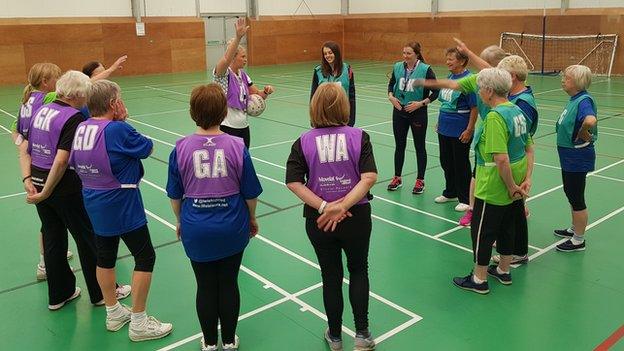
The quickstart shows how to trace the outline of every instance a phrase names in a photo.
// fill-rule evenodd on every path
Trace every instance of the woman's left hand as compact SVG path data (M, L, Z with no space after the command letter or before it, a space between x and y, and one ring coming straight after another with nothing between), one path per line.
M317 227L325 232L329 231L333 232L338 224L347 217L351 217L352 215L342 204L342 199L327 204L324 210L322 215L317 219Z
M250 220L250 238L251 238L255 237L258 233L259 229L259 226L256 218L255 217L251 217Z
M473 130L466 129L462 133L459 138L462 143L466 144L470 142L473 136Z
M422 102L412 101L405 105L404 110L409 113L416 111L424 105Z
M265 85L267 86L264 86L263 92L267 95L269 95L273 93L274 92L274 88L270 85Z
M49 197L49 194L47 194L43 192L38 192L40 193L31 194L27 194L26 201L27 203L32 204L37 204L45 200Z

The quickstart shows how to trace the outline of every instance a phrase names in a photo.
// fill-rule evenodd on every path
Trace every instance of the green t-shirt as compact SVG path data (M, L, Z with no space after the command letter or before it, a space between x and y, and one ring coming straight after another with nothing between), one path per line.
M477 142L477 151L480 157L484 161L483 165L477 164L476 171L476 178L475 197L494 205L507 205L512 203L513 199L509 196L506 185L500 176L494 160L494 154L508 154L508 146L511 135L508 125L501 115L495 111L491 111L486 117L482 124L483 132ZM526 155L519 160L510 164L513 179L516 184L520 184L526 177L528 163ZM532 145L532 140L529 136L527 145Z
M462 93L466 94L475 93L477 102L477 107L479 114L481 120L484 120L486 116L490 110L490 107L485 104L482 100L479 94L479 89L477 84L477 80L478 74L472 74L458 80L457 82L459 85ZM478 119L477 123L481 122Z

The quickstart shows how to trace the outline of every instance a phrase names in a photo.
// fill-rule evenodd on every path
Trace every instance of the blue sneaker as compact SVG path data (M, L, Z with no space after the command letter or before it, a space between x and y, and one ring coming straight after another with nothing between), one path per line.
M491 265L488 267L487 274L495 278L501 283L505 285L511 285L512 283L512 278L510 273L498 273L497 267L499 267L496 265Z
M453 284L462 289L472 291L479 294L489 294L489 286L487 281L480 284L475 283L472 278L472 273L464 277L453 277Z
M571 238L574 234L574 230L573 232L572 228L568 228L564 229L555 229L554 231L554 235L564 238Z
M556 250L559 251L563 252L567 252L584 251L586 247L585 242L585 241L577 245L573 244L571 240L567 240L567 241L563 243L556 246Z

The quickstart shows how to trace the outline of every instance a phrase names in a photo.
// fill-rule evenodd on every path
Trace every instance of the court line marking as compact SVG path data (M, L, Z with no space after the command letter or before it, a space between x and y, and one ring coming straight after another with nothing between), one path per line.
M596 226L607 220L624 211L624 206L617 209L602 217L590 224L586 228L586 232ZM532 255L529 256L529 262L548 252L554 248L558 245L566 242L570 238L564 238L554 243Z
M0 195L0 199L3 199L15 197L22 195L26 195L26 192L21 192L17 193L7 195L1 196Z
M369 295L380 302L410 317L411 319L396 327L390 331L382 334L385 339L375 338L377 344L400 332L422 319L422 317L411 311L369 290ZM264 283L285 297L301 306L302 311L308 311L314 314L323 320L327 321L326 315L310 305L295 297L278 286L249 269L241 265L241 270L261 281L264 279ZM302 256L259 234L254 237L289 255L319 270L320 266ZM146 209L145 210L146 214L175 231L176 227L171 223ZM159 190L166 193L166 190L150 181L143 180L146 184L150 185ZM349 336L354 337L356 333L343 325L342 330ZM343 278L343 283L350 284L349 279Z

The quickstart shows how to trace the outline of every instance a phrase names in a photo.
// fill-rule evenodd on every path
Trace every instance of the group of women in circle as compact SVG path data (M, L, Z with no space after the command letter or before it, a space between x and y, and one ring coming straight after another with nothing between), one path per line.
M169 336L174 327L146 314L146 302L156 256L152 246L139 185L144 172L141 160L150 156L154 144L125 122L128 116L119 85L96 75L108 72L99 64L89 70L96 78L77 71L62 73L55 64L38 64L32 67L13 136L20 151L20 167L28 202L35 204L42 224L43 256L47 273L50 310L58 310L81 294L67 259L67 228L75 239L91 303L106 306L106 329L116 332L129 323L129 338L135 342ZM531 89L525 85L528 70L522 57L508 56L498 47L487 47L479 57L459 41L444 53L450 73L446 80L437 80L415 41L403 47L403 60L394 64L388 88L395 142L395 172L387 190L400 188L407 133L411 128L417 153L418 176L412 193L423 193L426 163L425 136L428 121L427 106L436 99L442 100L437 129L446 186L436 203L459 200L456 210L474 214L470 220L475 264L472 274L452 279L457 287L483 294L489 293L488 275L507 285L511 284L510 263L527 263L528 229L524 201L531 190L534 159L532 136L537 126L537 109ZM240 308L238 276L245 247L259 231L255 205L262 191L249 151L250 135L245 106L250 93L268 98L274 87L257 88L245 72L246 52L239 44L248 29L243 19L236 22L236 35L213 71L214 83L193 88L190 100L190 116L197 127L194 133L178 140L170 155L166 191L177 219L176 232L183 245L197 281L196 308L202 331L201 350L218 350L220 332L222 350L238 350L240 340L235 334ZM321 64L314 69L309 115L311 127L293 143L287 162L285 184L304 204L305 230L318 259L323 283L323 300L329 326L323 336L331 350L342 350L343 278L342 251L346 256L350 282L349 295L355 326L354 350L374 350L375 342L369 328L368 306L369 294L368 257L372 227L370 190L377 181L377 169L369 134L356 127L354 75L335 42L323 44ZM573 225L554 233L570 239L557 247L561 251L583 251L587 212L584 200L585 175L595 167L596 105L588 91L592 71L576 64L565 69L561 86L571 98L557 123L557 149L560 156L564 189L571 205ZM131 286L116 283L115 266L120 238L136 260ZM118 303L132 292L132 308ZM475 171L470 172L470 149L475 153ZM466 68L470 60L480 71L473 75ZM499 255L491 256L494 241Z

